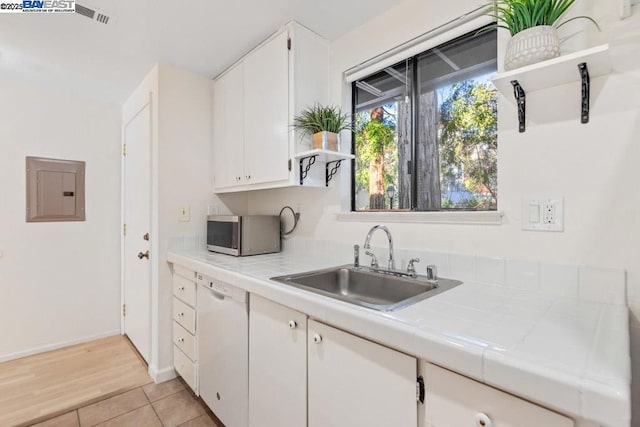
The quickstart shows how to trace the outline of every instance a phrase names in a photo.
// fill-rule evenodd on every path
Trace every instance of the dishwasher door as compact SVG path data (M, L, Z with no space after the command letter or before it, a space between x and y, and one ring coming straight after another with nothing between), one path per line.
M197 304L199 355L199 374L200 396L221 421L228 427L248 427L248 315L247 292L227 284L205 278L199 281Z

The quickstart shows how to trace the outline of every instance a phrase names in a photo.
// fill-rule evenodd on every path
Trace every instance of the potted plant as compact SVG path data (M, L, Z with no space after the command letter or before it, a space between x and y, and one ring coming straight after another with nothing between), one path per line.
M352 130L352 126L350 116L342 112L341 108L334 106L324 106L317 104L303 110L300 114L294 117L293 126L296 130L301 130L301 136L309 135L311 136L314 149L323 149L339 151L339 133L344 130Z
M505 58L505 70L510 70L560 56L560 44L557 32L558 28L571 21L578 19L587 19L600 29L595 20L586 16L579 16L563 21L561 19L576 0L496 0L490 2L487 6L489 10L487 14L495 19L496 23L488 28L503 28L509 30L512 37L508 43Z

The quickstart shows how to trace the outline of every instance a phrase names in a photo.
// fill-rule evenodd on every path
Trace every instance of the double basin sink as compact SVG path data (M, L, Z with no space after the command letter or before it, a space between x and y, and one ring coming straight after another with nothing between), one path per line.
M365 267L355 267L351 265L348 265L270 278L272 280L298 288L343 301L380 311L391 311L400 309L448 290L462 283L460 281L442 278L435 280L429 280L424 276L415 276Z

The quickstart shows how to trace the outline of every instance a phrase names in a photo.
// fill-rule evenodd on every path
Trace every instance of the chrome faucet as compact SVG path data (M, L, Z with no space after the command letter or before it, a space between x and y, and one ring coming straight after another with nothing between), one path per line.
M370 249L370 240L374 232L379 229L383 230L386 234L388 239L389 247L389 253L388 268L391 270L395 270L394 250L393 245L393 241L392 236L390 230L386 226L378 224L372 227L367 234L363 248L366 249Z
M354 245L354 266L356 269L360 267L359 258L359 245L355 244L357 245Z

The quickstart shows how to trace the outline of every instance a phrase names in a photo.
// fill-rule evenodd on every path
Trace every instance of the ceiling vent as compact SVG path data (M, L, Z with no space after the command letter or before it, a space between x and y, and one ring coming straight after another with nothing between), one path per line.
M81 5L77 3L75 5L75 12L80 15L84 16L90 19L104 24L108 24L110 20L110 16L103 12L86 6Z

